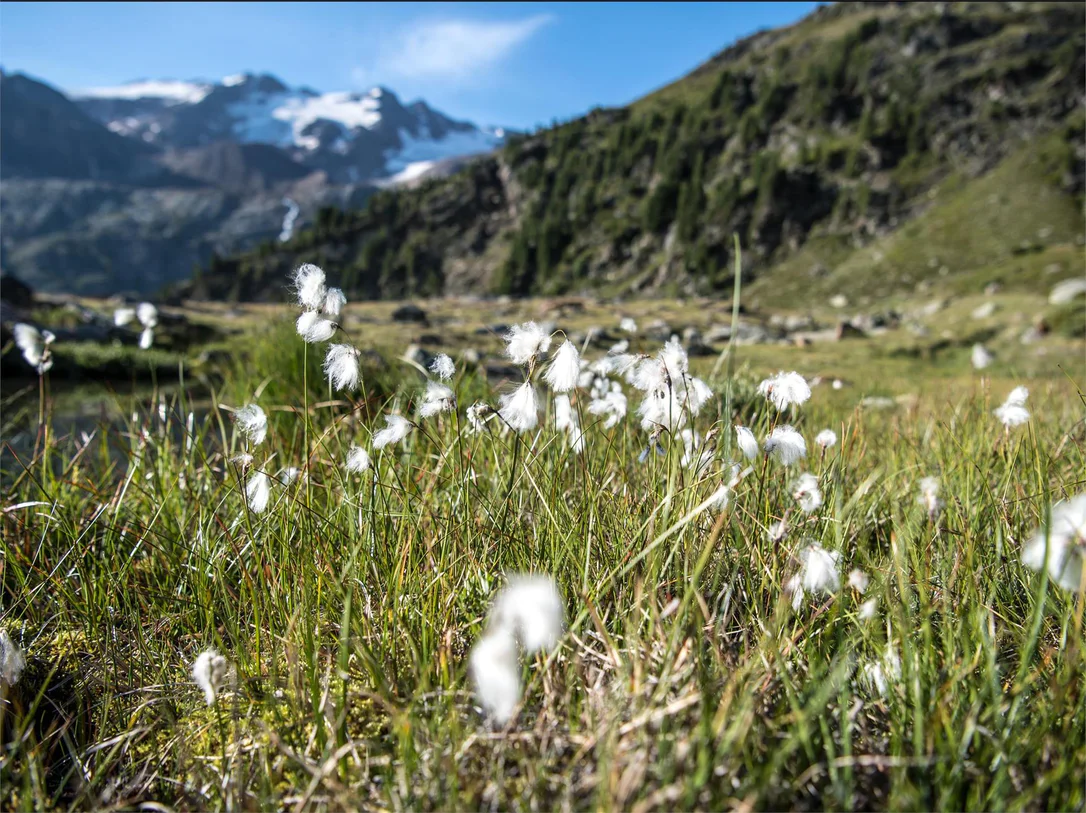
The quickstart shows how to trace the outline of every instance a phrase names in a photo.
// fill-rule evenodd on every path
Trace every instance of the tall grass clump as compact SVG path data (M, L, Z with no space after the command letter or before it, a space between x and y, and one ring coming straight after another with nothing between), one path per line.
M197 415L183 388L136 410L129 420L75 436L43 431L31 457L15 458L2 474L0 605L0 807L13 810L56 808L397 809L1083 809L1086 766L1082 567L1086 538L1082 394L1069 383L1026 395L979 384L970 395L888 412L834 407L819 383L794 370L759 377L735 359L703 371L675 338L655 348L637 336L597 355L532 322L511 329L504 349L519 378L498 392L452 349L427 368L400 363L379 371L338 321L345 302L314 265L295 274L299 309L294 328L259 334L218 391L211 411ZM48 426L47 370L42 369L41 424Z

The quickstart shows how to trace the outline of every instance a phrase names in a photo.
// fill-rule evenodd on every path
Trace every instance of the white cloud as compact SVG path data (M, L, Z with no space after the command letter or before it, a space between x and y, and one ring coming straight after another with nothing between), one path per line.
M544 26L553 21L552 15L538 15L517 21L480 21L454 20L421 22L404 31L387 47L379 48L375 66L355 72L356 76L397 77L412 79L444 79L463 80L497 64Z

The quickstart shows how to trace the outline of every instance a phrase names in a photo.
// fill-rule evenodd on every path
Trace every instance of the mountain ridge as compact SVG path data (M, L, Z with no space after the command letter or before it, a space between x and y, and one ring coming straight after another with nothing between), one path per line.
M818 267L897 231L920 215L951 178L979 179L1031 144L1038 160L1030 171L1042 174L1064 213L1082 210L1085 23L1082 6L1061 3L843 4L822 7L788 28L758 32L727 47L687 75L622 108L601 108L553 128L513 137L499 152L413 190L373 195L364 210L334 213L282 245L224 259L177 295L281 298L259 281L284 275L299 262L328 263L352 295L377 298L448 293L547 294L587 292L620 294L728 292L732 285L732 234L742 237L745 284L811 253L810 279L822 278L829 270ZM993 234L1009 255L1016 234L1013 219L1005 234ZM914 268L886 275L903 285L916 283ZM1079 240L1081 229L1059 228L1059 240Z

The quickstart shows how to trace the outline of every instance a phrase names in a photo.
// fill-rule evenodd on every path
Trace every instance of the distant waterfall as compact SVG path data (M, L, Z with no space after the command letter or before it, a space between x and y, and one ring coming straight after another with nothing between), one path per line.
M280 242L285 242L289 240L293 233L294 225L300 210L299 207L291 198L288 197L283 199L283 205L287 206L288 210L284 217L282 224L282 229L278 238Z

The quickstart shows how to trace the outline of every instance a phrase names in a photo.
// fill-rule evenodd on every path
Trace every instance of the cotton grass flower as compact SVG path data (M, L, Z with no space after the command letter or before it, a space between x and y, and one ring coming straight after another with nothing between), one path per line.
M141 302L136 309L136 316L140 324L149 329L157 326L159 314L155 305L149 302Z
M346 303L346 297L344 293L340 288L333 287L327 289L322 307L323 312L327 315L333 317L338 317Z
M937 478L929 476L921 479L919 486L919 494L918 501L924 507L928 514L929 520L933 522L942 510L944 504L942 500L939 496L940 484Z
M240 453L229 458L229 462L243 470L243 471L252 466L254 459L253 455L248 453Z
M786 519L781 519L780 521L773 523L767 528L766 535L768 541L775 544L780 542L788 536L789 528Z
M360 350L348 344L331 344L322 367L325 374L332 386L338 391L346 390L351 391L357 388L360 380Z
M436 356L430 364L429 370L441 380L446 382L452 379L455 374L455 366L451 357L443 353Z
M810 386L801 375L794 371L788 373L780 372L775 376L762 381L758 388L758 393L774 404L778 411L783 411L793 405L800 405L806 402L811 396Z
M789 425L775 427L766 439L764 444L765 452L778 462L785 466L790 466L806 457L806 444L802 436Z
M192 667L192 675L199 688L203 691L207 705L211 706L215 703L219 692L225 682L229 667L227 660L214 649L209 649L198 656Z
M286 467L279 473L278 480L282 486L289 486L297 480L301 474L301 469L297 467Z
M750 429L743 426L734 426L739 447L744 456L749 460L753 460L758 456L759 450L758 442Z
M837 443L838 438L835 432L830 429L824 429L815 436L815 444L824 452L828 449L834 447Z
M508 578L508 585L497 596L491 612L491 625L511 630L527 653L532 654L538 651L551 649L556 645L564 630L564 605L553 579L547 576L535 575L513 575Z
M249 404L234 412L235 423L251 445L258 445L265 440L267 432L267 417L264 411L256 404Z
M511 718L521 696L520 670L516 641L513 631L502 626L489 632L479 639L472 648L469 658L469 671L476 696L487 715L500 725L506 724Z
M261 471L254 471L247 482L245 491L248 506L253 513L260 514L267 509L270 499L270 479L267 474Z
M439 382L429 381L426 388L422 401L417 412L421 418L428 418L443 412L450 412L456 409L456 400L453 391L447 386Z
M1030 414L1024 406L1029 394L1027 387L1017 386L1008 396L1005 402L994 411L995 416L1001 421L1008 430L1028 422Z
M122 327L126 326L136 319L136 309L129 307L123 307L114 310L113 318L115 326Z
M1052 506L1050 521L1046 529L1041 527L1022 547L1022 562L1028 568L1037 572L1046 567L1050 579L1066 591L1081 592L1083 588L1083 560L1086 555L1086 492L1069 500L1061 501Z
M630 317L625 317L620 320L619 327L624 332L633 334L637 332L638 328L635 320Z
M34 326L24 323L17 323L13 329L14 340L17 346L21 351L25 361L31 366L35 368L40 375L52 368L53 364L52 354L49 348L55 339L54 334L49 331L40 331Z
M559 348L544 375L544 379L555 393L567 393L576 388L580 370L580 356L572 342L567 339Z
M510 428L517 432L523 432L530 431L538 425L538 402L534 388L530 382L526 381L512 393L501 396L498 414Z
M535 358L549 349L551 342L550 336L534 320L512 327L504 337L507 343L505 353L516 365L527 365Z
M306 343L319 343L329 340L335 335L338 325L333 321L320 317L318 313L311 311L307 311L300 315L296 323L297 332Z
M892 647L888 645L885 653L881 659L869 661L862 667L860 675L861 683L871 692L885 698L889 693L889 689L901 679L901 662L899 657Z
M470 434L476 434L484 430L486 422L495 416L494 410L487 404L483 402L477 402L466 409L465 414Z
M154 338L154 330L150 327L146 327L141 332L138 345L143 350L148 350L153 346Z
M292 287L296 294L298 304L305 309L312 311L317 311L323 308L327 300L326 279L324 271L316 265L306 263L300 266L295 270L292 276Z
M792 608L797 611L802 605L806 594L816 594L833 595L840 590L840 580L838 570L839 551L826 551L819 543L812 543L798 552L800 567L797 573L786 583L785 590L792 595Z
M858 611L858 618L863 621L867 621L870 620L876 616L878 603L878 598L872 597L861 604L861 605Z
M988 367L994 361L994 357L982 344L976 344L972 347L971 356L971 362L973 367L978 370Z
M818 509L823 503L823 497L819 487L818 479L815 475L808 473L801 474L793 488L792 496L798 503L803 513L811 513Z
M0 629L0 685L10 688L18 682L25 668L26 663L24 654L11 638L6 629Z
M386 426L373 435L372 444L374 449L380 449L403 441L412 429L412 424L401 415L385 415Z
M601 397L593 399L587 407L589 413L598 416L607 416L603 425L604 429L609 429L615 426L626 416L628 405L626 396L620 391L611 391L606 393Z
M356 473L360 473L369 469L371 461L368 452L360 446L354 445L349 451L346 460L346 467L349 472Z
M859 569L853 569L850 573L848 579L848 585L859 593L864 595L869 585L869 577L865 572Z

